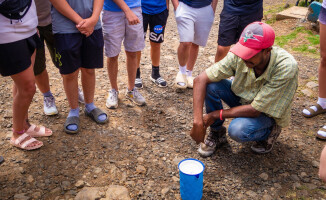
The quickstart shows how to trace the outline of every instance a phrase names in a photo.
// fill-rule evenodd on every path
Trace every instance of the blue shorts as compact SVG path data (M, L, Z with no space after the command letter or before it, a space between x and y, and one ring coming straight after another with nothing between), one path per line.
M322 7L321 8L319 16L319 19L320 23L324 24L325 26L326 24L326 8Z
M261 9L261 10L255 13L247 15L240 15L242 16L232 14L225 12L222 11L220 15L220 20L218 38L218 45L223 46L230 46L233 44L237 43L244 28L249 24L256 21L260 21L263 17L263 9Z
M103 68L103 49L104 43L103 38L102 29L96 30L88 37L80 33L58 34L54 34L55 42L55 65L59 70L61 74L69 74L74 72L81 67L90 69L99 68Z

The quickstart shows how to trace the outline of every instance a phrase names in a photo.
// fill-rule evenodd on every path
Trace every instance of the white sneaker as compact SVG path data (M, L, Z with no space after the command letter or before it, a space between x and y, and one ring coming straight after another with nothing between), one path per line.
M58 111L55 104L55 100L53 96L48 96L50 97L44 97L44 113L49 116L58 114Z
M118 96L119 92L114 89L111 89L108 94L108 99L107 97L106 104L107 108L112 109L114 109L118 107Z

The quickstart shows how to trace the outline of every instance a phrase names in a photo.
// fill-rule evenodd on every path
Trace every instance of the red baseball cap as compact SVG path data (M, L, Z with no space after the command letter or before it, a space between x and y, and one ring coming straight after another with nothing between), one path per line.
M251 58L261 51L262 50L271 47L274 43L275 37L275 33L272 27L269 25L265 23L261 22L254 22L250 24L243 30L243 31L238 42L232 47L230 51L241 58L245 60L247 60Z

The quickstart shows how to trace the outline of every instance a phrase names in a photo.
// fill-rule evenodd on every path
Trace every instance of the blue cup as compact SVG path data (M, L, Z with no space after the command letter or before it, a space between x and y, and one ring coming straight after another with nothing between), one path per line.
M182 200L199 200L202 198L203 190L203 172L205 168L204 164L201 161L192 158L181 160L178 166L180 178L180 191Z

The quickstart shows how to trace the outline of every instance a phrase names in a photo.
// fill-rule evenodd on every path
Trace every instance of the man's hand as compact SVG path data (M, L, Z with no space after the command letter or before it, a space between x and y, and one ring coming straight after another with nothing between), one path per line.
M204 140L206 133L206 128L203 123L193 123L193 128L191 130L190 135L196 142L198 145L200 142L204 142Z
M76 27L82 34L86 35L86 37L90 36L93 33L95 25L96 25L98 20L97 20L93 18L86 18L88 19L84 19L76 25Z
M205 114L203 117L203 119L204 127L207 128L211 125L216 121L216 119L213 114L214 113L208 113L210 114Z
M129 23L129 25L135 25L140 23L140 21L138 17L136 16L132 10L129 10L129 11L125 13L127 19Z

